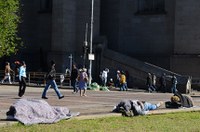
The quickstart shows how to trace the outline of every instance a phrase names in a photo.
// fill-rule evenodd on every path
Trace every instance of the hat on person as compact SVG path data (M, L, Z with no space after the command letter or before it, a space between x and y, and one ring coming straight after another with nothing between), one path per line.
M174 96L171 97L171 102L179 102L180 100L180 98L179 97L174 95Z
M85 68L81 69L85 72L88 70Z

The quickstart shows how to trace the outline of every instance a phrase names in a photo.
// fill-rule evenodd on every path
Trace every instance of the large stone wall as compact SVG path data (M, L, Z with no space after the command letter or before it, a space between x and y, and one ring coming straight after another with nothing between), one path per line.
M166 13L156 14L150 14L146 15L142 14L137 14L138 4L138 0L125 0L127 1L121 0L117 1L109 0L103 0L102 12L101 19L103 19L101 25L103 35L107 36L108 40L108 48L112 49L121 53L146 61L150 61L155 64L162 66L165 66L165 68L169 68L170 64L169 63L170 56L173 52L174 38L174 0L169 0L165 2L166 8ZM167 57L168 61L165 61ZM112 5L113 6L107 6Z
M89 42L90 33L91 1L89 0L84 0L84 2L77 0L60 0L58 1L54 1L53 4L54 5L53 12L53 20L52 18L53 23L52 34L53 32L52 39L52 46L49 58L52 57L56 60L59 60L58 65L60 67L58 67L60 71L64 71L66 67L70 68L70 62L68 57L71 53L73 55L73 59L76 63L81 65L83 61L81 60L83 60L82 55L83 57L83 44L85 37L86 23L88 23L88 40ZM99 25L100 5L99 0L95 0L94 3L94 27L93 34L94 38L98 36L99 34Z
M178 1L176 2L175 23L175 41L174 52L177 54L199 54L200 52L200 45L199 47L200 39L200 14L199 16L200 8L200 1L196 0L190 0L192 1L185 0L181 0L183 1Z
M51 46L51 32L52 34L51 25L52 16L51 18L51 12L42 12L41 8L40 7L40 1L36 0L34 1L28 0L21 0L21 8L20 6L21 12L21 22L19 26L19 35L22 39L22 40L24 47L19 50L18 54L13 56L10 61L13 62L16 60L22 60L26 61L28 70L32 70L36 71L38 70L45 69L45 61L47 51L49 51Z
M83 42L85 38L85 26L87 22L89 26L88 29L88 42L90 35L90 27L91 5L91 0L86 0L82 1L76 0L53 0L52 7L52 11L47 11L41 10L41 0L33 0L35 1L27 0L21 0L22 23L20 25L20 35L24 44L24 48L20 50L17 56L13 57L14 59L23 60L27 61L27 64L30 65L30 70L36 70L40 69L46 70L46 67L50 60L54 60L58 63L57 68L59 72L63 72L67 66L69 69L69 59L68 57L71 53L73 56L73 60L78 64L82 65L83 61ZM100 11L100 0L94 0L94 22L93 37L97 39L99 35Z
M187 74L198 77L200 73L198 69L199 63L199 56L200 48L199 44L200 38L199 10L200 1L196 0L187 1L167 0L165 2L165 7L166 13L146 15L137 14L138 4L138 0L94 0L94 40L98 40L99 36L105 36L107 41L107 47L121 53L162 67L183 74ZM85 35L85 27L86 23L90 24L91 0L53 0L52 12L47 12L41 11L40 0L21 0L22 19L19 28L19 33L24 43L24 49L20 50L17 55L12 57L11 61L17 60L25 60L28 66L29 70L46 70L47 63L52 59L56 60L57 64L57 68L59 72L64 71L65 67L69 67L69 60L68 56L72 54L75 62L81 65L83 62L83 43ZM88 33L88 42L89 40L89 32Z
M200 1L196 0L189 1L185 0L181 0L183 1L176 1L175 22L175 33L174 56L172 56L171 63L171 69L180 73L184 74L191 75L194 77L199 77L200 75L199 67L200 63L199 52L200 54L200 45L199 47L200 39L200 18L199 14L200 10L199 5L200 7Z

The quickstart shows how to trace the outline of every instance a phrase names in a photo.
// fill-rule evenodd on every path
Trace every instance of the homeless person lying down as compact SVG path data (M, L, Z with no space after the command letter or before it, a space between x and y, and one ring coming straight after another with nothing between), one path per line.
M170 98L170 101L165 102L165 107L168 108L179 108L184 107L189 108L194 106L194 103L191 97L186 95L182 95L181 93L177 92L173 93L175 94Z
M127 116L131 117L132 116L143 115L147 114L150 110L154 110L159 108L163 103L164 102L160 102L156 104L153 104L148 102L136 100L123 100L121 101L120 102L120 103L114 107L113 112L123 113L122 114L123 116Z

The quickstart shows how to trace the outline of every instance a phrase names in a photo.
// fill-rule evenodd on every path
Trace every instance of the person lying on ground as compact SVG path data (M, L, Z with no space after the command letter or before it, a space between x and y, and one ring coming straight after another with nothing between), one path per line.
M168 108L176 108L185 107L189 108L194 106L194 105L193 101L191 97L186 95L183 95L179 92L175 92L174 94L170 99L170 101L165 102L165 107Z
M122 100L121 102L114 107L113 112L122 113L123 116L127 116L132 117L130 116L146 115L149 111L158 109L163 103L164 102L160 102L156 104L153 104L145 101L133 100Z

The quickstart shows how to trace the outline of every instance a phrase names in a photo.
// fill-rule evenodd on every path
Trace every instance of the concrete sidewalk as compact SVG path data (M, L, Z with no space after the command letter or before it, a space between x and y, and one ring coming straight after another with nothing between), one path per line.
M113 113L111 112L113 108L120 100L125 99L133 99L144 100L152 103L156 103L160 101L169 101L170 97L174 94L168 93L147 93L146 91L134 89L134 90L127 91L123 92L119 91L94 91L88 90L87 92L87 96L85 97L80 97L78 93L73 95L72 90L72 89L68 89L64 88L66 89L60 89L62 94L66 97L60 100L59 100L54 90L50 88L47 94L48 99L46 101L52 106L65 106L69 108L72 112L80 112L80 116L74 118L80 119L95 118L105 116L121 115L119 114ZM8 85L0 85L0 125L3 124L11 124L14 122L10 121L6 121L6 113L11 105L17 100L20 99L17 95L18 95L18 86ZM41 95L44 88L42 87L27 87L25 95L21 98L28 98L41 99ZM150 114L157 114L170 112L185 111L196 111L200 110L200 107L197 107L182 109L165 109L163 105L160 109L153 111L150 112ZM195 93L192 97L196 106L200 106L200 95L199 93Z

